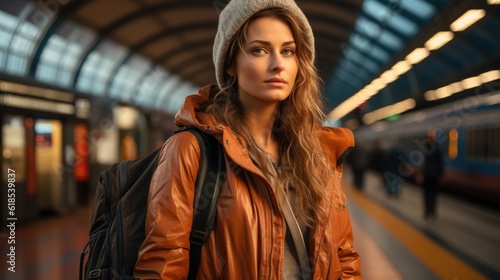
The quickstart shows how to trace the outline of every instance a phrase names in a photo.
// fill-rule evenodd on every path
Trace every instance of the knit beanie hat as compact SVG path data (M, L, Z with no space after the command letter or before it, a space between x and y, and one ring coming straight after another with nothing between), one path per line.
M219 18L218 27L213 46L213 59L215 67L215 72L218 86L221 87L226 82L224 76L224 68L226 56L230 42L235 34L240 28L251 16L260 11L272 8L281 8L290 12L304 29L306 37L306 43L312 48L312 58L314 61L314 39L312 29L305 15L297 5L294 0L231 0L221 12Z

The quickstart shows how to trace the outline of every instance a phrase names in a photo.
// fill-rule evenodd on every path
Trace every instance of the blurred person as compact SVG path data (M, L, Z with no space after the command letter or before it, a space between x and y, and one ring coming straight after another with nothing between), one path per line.
M430 130L427 134L427 144L425 149L423 152L425 157L421 173L417 177L417 182L423 185L424 216L425 219L435 219L437 216L436 208L439 189L439 182L444 170L442 157L440 148L436 140L437 138L437 132L434 130Z
M405 172L405 165L408 161L405 159L407 158L406 153L399 145L393 144L388 147L384 152L383 161L384 168L383 177L384 184L388 195L392 197L397 197L400 195L401 185L404 181L405 174L402 173Z
M354 186L359 190L363 189L365 173L370 163L370 155L366 148L364 143L360 141L356 141L356 147L351 151L347 160L351 168L353 174L354 182Z
M380 139L375 142L375 146L371 152L370 155L370 159L369 164L371 169L376 172L382 175L385 170L384 159L385 150L387 149L387 141L383 139Z
M193 125L214 136L220 141L224 149L227 171L217 209L215 228L202 250L197 279L361 279L360 257L353 247L353 236L346 199L341 187L342 161L354 143L351 130L343 128L328 128L321 125L325 117L322 112L318 73L314 65L314 37L307 18L293 0L232 0L221 13L213 48L213 56L218 86L210 85L200 89L197 95L189 96L176 116L176 124L180 126ZM135 269L135 279L186 279L189 271L189 239L193 214L193 192L200 151L192 134L180 132L167 140L160 155L158 167L151 182L144 240Z

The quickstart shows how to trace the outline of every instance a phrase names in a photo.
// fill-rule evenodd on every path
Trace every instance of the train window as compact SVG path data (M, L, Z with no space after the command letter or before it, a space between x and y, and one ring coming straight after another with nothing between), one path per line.
M488 131L485 129L483 128L478 131L479 135L480 135L478 149L479 147L479 154L478 152L479 159L486 159L487 155L488 141Z
M500 127L491 127L472 128L468 130L467 135L467 156L470 160L481 161L500 161Z
M476 146L475 142L475 137L474 131L470 130L468 130L467 133L467 142L466 140L467 146L467 156L468 158L472 158L474 154L474 147Z
M497 128L494 128L493 140L492 142L494 146L493 151L493 160L496 161L500 161L500 127L495 127Z

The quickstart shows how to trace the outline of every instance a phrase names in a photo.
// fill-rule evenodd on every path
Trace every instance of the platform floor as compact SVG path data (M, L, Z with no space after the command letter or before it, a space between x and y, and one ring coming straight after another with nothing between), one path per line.
M367 174L365 189L361 193L350 186L350 173L346 167L344 186L348 198L355 238L355 246L362 256L362 271L364 280L393 279L445 279L449 280L492 279L500 279L500 212L444 194L440 194L438 216L436 220L423 220L422 215L422 195L418 187L408 184L403 185L401 196L397 198L389 198L383 190L381 179L373 173ZM77 209L71 214L58 217L46 217L37 221L16 228L16 272L9 272L6 265L8 251L6 233L3 228L1 234L0 279L10 280L41 279L59 280L78 279L79 260L81 251L88 239L90 207Z

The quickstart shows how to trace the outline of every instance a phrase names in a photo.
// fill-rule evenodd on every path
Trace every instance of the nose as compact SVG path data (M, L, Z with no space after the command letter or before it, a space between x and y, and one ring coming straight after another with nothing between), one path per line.
M271 59L271 69L274 73L274 71L279 72L283 71L285 68L285 66L283 58L278 54L277 55L273 55Z

